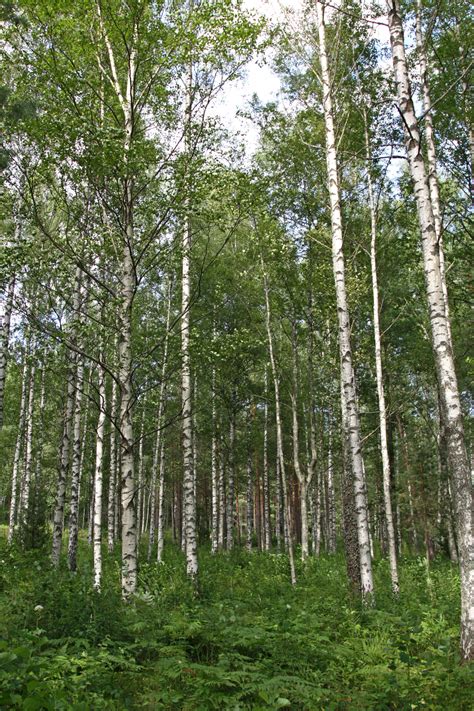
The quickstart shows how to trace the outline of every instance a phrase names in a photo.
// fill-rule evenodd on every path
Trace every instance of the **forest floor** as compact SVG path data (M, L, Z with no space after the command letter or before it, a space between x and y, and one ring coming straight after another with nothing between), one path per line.
M70 575L63 561L60 571L51 569L47 552L8 550L1 530L0 567L0 708L91 710L102 709L253 710L288 708L296 710L383 709L470 709L474 695L473 669L459 664L459 581L456 569L443 559L432 564L428 582L424 558L403 558L400 567L401 593L398 601L392 598L387 563L382 559L375 563L376 607L364 610L349 594L343 556L323 556L298 565L299 580L296 589L290 586L287 556L237 551L212 557L207 549L200 549L200 591L196 595L185 575L182 554L168 544L163 565L141 563L138 594L129 605L121 601L119 585L119 559L104 559L104 581L101 595L92 590L92 561L87 545L82 540L77 575Z

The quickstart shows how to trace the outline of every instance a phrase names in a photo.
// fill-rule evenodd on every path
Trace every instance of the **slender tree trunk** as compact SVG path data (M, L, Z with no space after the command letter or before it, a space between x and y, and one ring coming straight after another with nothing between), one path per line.
M461 582L461 651L463 660L474 659L474 518L471 474L465 446L461 406L455 369L449 322L443 290L435 222L429 187L421 145L420 132L413 104L404 44L403 27L398 0L387 0L388 18L392 50L393 66L399 101L399 108L405 127L406 147L411 175L413 182L421 233L422 250L434 355L443 411L446 423L446 434L449 461L452 473L458 535Z
M376 378L379 412L380 438L381 447L384 509L390 568L392 590L394 594L398 596L399 588L395 532L393 516L391 493L391 474L387 432L387 418L385 394L383 378L380 321L380 311L377 266L377 219L371 172L371 156L367 114L364 110L365 133L368 191L371 228L371 240L370 253L372 288L373 306L373 323L375 350Z
M269 551L271 547L271 533L270 510L270 483L268 459L268 379L267 370L265 367L264 384L264 431L263 454L263 476L264 498L264 518L263 522L264 534L264 550Z
M342 450L343 461L342 472L342 482L343 524L344 542L346 557L346 564L348 576L351 586L352 591L360 595L361 587L361 576L360 561L354 491L350 462L348 436L346 418L346 412L343 407L341 411L342 419L341 426ZM342 378L341 380L341 391L342 389Z
M135 592L137 583L137 559L136 492L134 470L134 445L132 407L132 318L133 304L136 288L136 274L133 254L134 238L134 179L129 167L129 160L135 126L135 98L137 63L138 32L136 22L133 26L131 41L127 57L126 78L126 87L124 92L118 79L116 57L103 19L100 2L97 6L99 24L104 42L112 77L112 84L123 114L123 129L124 133L123 156L125 175L123 182L123 218L121 222L122 238L120 289L118 360L119 358L118 383L120 398L119 422L120 442L122 557L122 596L126 599Z
M347 413L345 417L346 421L350 459L355 497L355 506L361 575L361 591L364 599L369 600L374 592L367 511L367 503L361 446L360 425L350 338L351 330L346 291L342 224L341 217L339 183L331 91L331 86L326 49L324 10L320 0L316 0L316 6L319 40L319 52L323 92L323 105L326 135L326 154L331 213L333 270L334 274L339 325L339 342L342 386L342 408Z
M75 398L73 421L71 479L71 489L69 523L68 560L69 571L76 571L77 550L79 519L79 496L80 480L81 446L82 441L81 434L81 425L82 401L84 382L84 362L82 356L78 356L77 371L77 384Z
M451 339L451 330L449 316L449 309L443 241L442 216L438 177L432 108L428 77L428 65L422 31L421 14L421 0L416 0L416 37L421 79L422 99L424 118L424 131L426 146L428 174L428 185L432 208L436 238L438 244L441 285L445 303L446 325Z
M453 524L452 509L452 499L451 488L450 483L448 478L447 485L447 496L448 502L446 516L447 514L447 520L448 546L450 558L451 562L458 563L458 553L455 532Z
M6 291L5 304L2 322L0 328L0 432L3 426L4 414L4 389L6 377L6 373L10 332L11 315L12 315L15 284L15 277L13 276L9 282Z
M18 431L17 435L13 462L12 479L12 485L9 518L8 543L11 544L13 541L17 517L18 476L20 467L22 442L24 435L24 430L26 415L27 392L29 379L28 375L29 369L29 365L28 361L29 355L29 348L28 344L25 350L22 374L22 383L20 403L20 409Z
M106 394L105 371L103 367L99 365L98 371L99 415L96 436L95 466L94 481L94 502L93 525L93 556L94 578L94 588L100 591L102 574L102 510L103 480L103 458L106 412ZM104 355L101 354L101 361Z
M336 520L334 486L333 458L332 445L332 433L329 429L328 442L327 473L328 509L328 551L331 555L336 553Z
M117 457L116 434L117 398L117 382L115 376L112 377L110 431L110 442L109 451L110 455L109 470L109 479L107 509L107 533L108 550L111 554L114 550L115 538L115 515L116 497L117 475ZM114 352L116 351L116 342Z
M26 412L25 453L25 461L24 472L21 487L20 505L21 515L21 527L22 531L26 536L29 521L30 503L30 496L32 472L33 442L34 399L35 389L35 380L36 366L32 361L29 373L28 400L28 404Z
M313 523L314 527L313 544L313 555L319 558L321 547L321 505L322 491L321 492L322 479L321 472L315 479L313 490Z
M144 450L144 436L146 420L146 396L144 399L139 439L138 456L138 480L137 491L138 495L137 500L137 533L138 539L143 532L143 513L145 494L144 469L144 460L143 456Z
M36 463L34 475L33 516L32 539L32 545L34 546L39 529L43 524L44 520L43 516L44 508L41 512L40 507L43 503L41 494L42 492L42 463L44 444L44 425L46 386L46 372L45 355L43 351L41 367L40 384L40 394L38 412L37 435L37 450Z
M196 503L194 493L193 458L192 445L192 393L190 367L189 339L190 333L190 290L191 286L190 273L190 258L191 234L188 215L183 232L182 279L181 351L182 355L181 387L182 407L182 446L183 456L184 536L186 555L187 573L192 579L196 578L198 571L196 532Z
M301 515L301 554L302 560L306 560L309 554L308 525L308 488L307 483L300 466L299 457L299 432L297 400L298 394L297 359L296 326L293 320L292 329L292 339L293 361L292 369L293 385L293 390L291 395L292 411L293 462L295 474L299 483Z
M218 529L218 549L223 551L225 539L225 512L226 508L225 503L225 460L223 444L221 439L218 481L219 518Z
M67 386L63 425L63 433L61 442L55 507L53 517L53 534L51 559L54 567L58 567L60 558L64 521L64 513L67 478L69 467L69 460L72 418L76 392L76 384L77 358L74 352L68 351L70 361L67 373ZM73 303L72 328L72 338L74 342L76 335L76 325L81 299L81 282L82 274L80 268L77 268L76 273Z
M234 403L232 397L232 404L231 408L229 430L229 451L227 471L228 471L227 482L227 491L226 504L227 508L226 515L227 524L226 529L226 550L231 551L234 546L235 490L235 420Z
M163 436L160 447L161 449L160 455L159 476L158 509L158 514L157 518L158 522L157 529L157 562L161 563L163 558L164 538L164 498L165 476L165 455L164 438Z
M261 261L264 283L264 290L266 313L266 327L271 368L274 386L275 404L276 433L277 437L277 454L279 465L283 498L283 505L285 521L285 527L287 534L287 546L289 557L291 582L294 586L297 583L294 559L293 546L291 531L291 517L289 507L289 503L283 447L283 441L282 424L280 406L280 398L279 381L273 347L273 339L271 327L271 315L269 295L268 281L263 260L261 256Z
M218 547L219 525L219 481L217 455L217 428L216 405L216 397L215 393L216 383L216 375L215 366L213 366L212 371L211 397L212 399L212 431L211 454L211 487L212 491L211 496L211 553L216 554Z
M252 551L253 519L253 492L252 469L252 462L250 449L249 445L247 460L247 483L246 500L246 544L247 550Z
M132 414L131 410L132 394L132 381L131 318L135 284L133 260L129 246L132 242L133 229L130 223L126 231L130 238L124 248L123 261L123 269L121 282L122 290L122 300L120 317L119 362L121 473L122 543L122 594L126 598L135 592L137 581L137 535L135 501L136 493L134 475L134 460L133 451L134 447Z
M196 531L196 506L192 443L192 391L189 342L190 338L191 278L190 270L191 226L190 218L191 200L190 190L191 186L191 135L193 108L193 60L190 52L187 76L187 102L185 114L185 151L187 163L185 178L186 197L185 202L185 218L183 228L182 241L181 284L182 288L181 315L181 355L182 359L181 374L183 476L183 499L184 537L187 573L190 578L196 580L198 573L197 540ZM189 0L188 11L190 17L193 10L193 0Z
M283 515L282 512L282 502L281 479L279 467L279 458L277 453L275 464L276 493L275 498L276 498L275 511L275 533L277 545L277 550L280 551L281 547L281 540L283 527L282 522Z
M154 448L151 477L151 490L150 513L151 518L149 539L148 544L148 560L150 560L155 536L155 517L157 486L158 468L161 478L162 467L162 463L161 459L163 446L162 442L163 436L162 430L165 404L166 383L168 360L169 336L171 318L171 314L173 283L171 277L168 279L166 310L165 334L162 358L161 377L157 417L157 429ZM162 485L160 482L159 487L159 497L162 497ZM159 510L158 512L158 526L159 524Z
M89 420L91 399L91 385L94 370L93 367L89 367L89 374L87 388L87 395L83 420L82 434L81 449L79 471L79 479L78 498L79 506L81 501L81 490L84 486L83 481L84 465L86 453ZM87 505L85 500L83 506L82 527L85 528L86 514Z

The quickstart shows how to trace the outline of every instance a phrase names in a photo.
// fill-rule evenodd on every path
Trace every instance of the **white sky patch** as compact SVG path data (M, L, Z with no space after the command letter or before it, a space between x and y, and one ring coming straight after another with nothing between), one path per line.
M251 99L256 95L261 104L277 101L285 112L283 97L280 95L281 83L279 78L272 68L274 50L268 47L265 57L249 62L244 70L242 79L229 83L212 106L211 113L220 117L224 125L238 140L244 146L247 159L249 161L258 147L259 133L257 126L248 118L243 116L248 110ZM264 17L271 23L288 21L291 29L297 28L299 21L298 15L304 4L304 0L244 0L243 5L244 9ZM383 47L389 47L389 36L384 15L374 19L370 26L373 34ZM334 0L331 2L332 8L327 10L333 15L339 2ZM370 10L367 5L367 16Z
M239 112L246 113L254 94L263 104L278 100L281 83L279 78L272 68L272 50L268 49L265 57L258 61L253 60L245 67L242 79L228 84L219 99L214 104L212 110L213 114L220 116L225 126L232 134L236 135L245 148L246 155L248 159L253 155L257 148L259 135L258 129L254 123ZM271 21L283 20L285 3L280 0L244 0L244 9L253 12ZM295 0L287 6L297 7L301 5L301 0Z

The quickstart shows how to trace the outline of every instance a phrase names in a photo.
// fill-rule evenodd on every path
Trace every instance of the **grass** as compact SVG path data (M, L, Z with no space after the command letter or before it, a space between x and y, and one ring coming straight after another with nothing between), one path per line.
M288 561L285 555L241 552L212 556L207 549L200 549L200 574L198 594L185 577L183 555L169 544L163 565L141 564L138 595L126 605L120 599L118 558L105 559L103 591L99 596L92 588L91 558L86 543L81 541L78 573L72 576L64 565L58 572L50 567L47 552L10 550L0 543L0 709L178 709L183 711L291 709L470 709L474 692L472 668L459 664L459 581L457 571L444 559L433 563L428 585L423 558L405 558L400 564L401 593L398 601L391 596L388 565L383 559L375 562L376 606L365 610L348 592L343 556L323 556L299 565L299 582L295 589L289 583Z

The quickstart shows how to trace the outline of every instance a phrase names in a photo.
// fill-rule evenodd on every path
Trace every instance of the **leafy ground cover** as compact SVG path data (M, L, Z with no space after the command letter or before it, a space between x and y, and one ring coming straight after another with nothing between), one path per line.
M341 556L316 558L299 565L299 583L294 590L289 583L287 556L239 551L214 557L205 549L200 550L201 574L198 595L186 578L180 552L168 545L164 565L141 564L139 594L129 605L120 599L118 560L105 560L104 583L100 596L91 587L91 563L86 544L82 543L78 573L72 576L64 567L57 572L50 567L47 553L10 551L3 542L0 549L0 709L177 709L185 711L291 709L470 709L474 695L472 668L458 664L459 581L457 571L443 559L432 565L429 582L422 558L403 559L401 563L401 593L399 601L392 599L387 564L382 560L375 565L377 599L374 609L364 609L351 597L346 581L344 560Z

